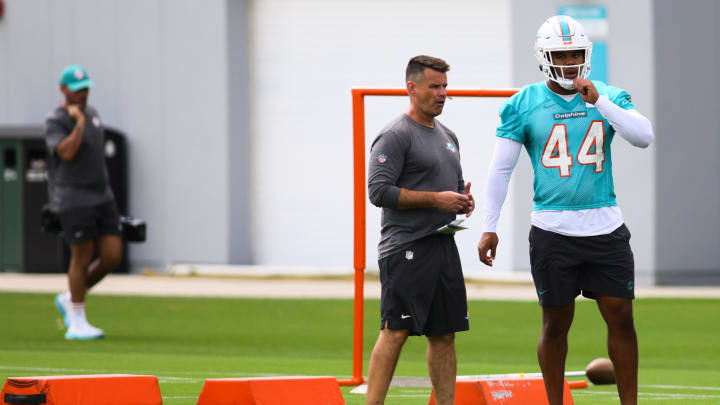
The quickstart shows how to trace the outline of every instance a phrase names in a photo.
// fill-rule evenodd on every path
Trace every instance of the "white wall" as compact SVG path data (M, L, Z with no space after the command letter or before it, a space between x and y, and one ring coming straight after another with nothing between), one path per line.
M148 243L132 246L131 260L135 268L148 266L160 269L171 263L248 263L275 266L352 267L352 133L350 88L355 87L404 87L404 69L410 57L423 53L441 57L450 62L449 83L452 88L505 88L541 79L531 55L532 37L545 16L553 13L558 1L503 0L434 2L427 0L255 0L69 0L35 1L9 0L0 27L0 124L38 124L60 99L57 84L59 72L68 63L84 63L97 84L90 97L106 123L129 134L131 213L149 221ZM485 177L495 138L499 100L452 99L440 119L458 134L466 180L472 181L478 207L469 229L457 235L465 272L488 271L477 260L476 245L482 231L482 207ZM610 24L610 82L629 89L638 108L652 118L653 90L651 0L631 3L607 0ZM615 152L615 176L619 202L633 231L637 265L641 272L654 267L653 151L638 151L617 142ZM496 271L525 269L530 196L516 173L500 224L501 242ZM406 98L367 98L367 147L380 128L407 108ZM379 209L368 205L368 265L374 268L379 230ZM239 67L247 51L249 74ZM251 217L249 237L243 233L247 216ZM249 91L244 92L244 78L248 76ZM249 194L247 209L243 193ZM247 181L241 171L250 171Z
M613 171L618 204L621 208L627 225L632 233L631 245L635 256L636 275L637 283L641 285L651 285L655 283L657 238L656 212L657 208L656 191L658 181L656 168L658 139L646 149L639 149L618 138L613 144ZM638 0L631 2L613 0L608 2L608 11L611 22L609 40L610 81L612 85L626 89L631 95L637 110L649 118L653 124L656 136L659 136L655 108L656 97L655 86L655 70L653 8L653 0Z
M57 83L60 70L69 63L85 64L96 84L89 101L97 107L105 123L127 132L130 155L130 205L132 214L148 220L149 236L146 244L132 246L130 256L134 269L146 266L161 269L172 263L239 263L245 259L253 264L291 266L352 267L352 191L350 87L356 86L403 86L405 65L410 57L422 53L443 57L451 63L450 85L457 88L509 87L509 14L507 1L457 1L441 5L428 1L313 1L267 0L251 2L249 14L250 84L250 142L240 140L244 119L242 87L242 46L244 0L217 0L198 2L186 0L72 0L32 1L8 0L0 28L0 124L39 124L60 99ZM497 103L485 108L480 101L456 100L448 104L442 118L460 137L467 180L473 180L476 195L481 195L494 137ZM388 121L406 109L407 100L373 100L368 101L368 140ZM481 230L479 214L458 238L466 269L478 268L475 246ZM374 265L379 226L378 209L369 210L368 264ZM242 171L243 147L251 149L251 187L237 172ZM242 215L253 217L251 240L244 240ZM250 193L250 209L242 208L244 193Z
M510 86L510 26L509 3L503 0L438 2L411 0L398 1L264 0L254 2L250 12L251 30L251 129L252 137L254 262L261 265L352 267L352 121L350 88L355 87L404 87L404 71L409 59L420 53L444 58L452 66L447 78L451 88L500 88ZM458 134L466 180L471 180L477 201L482 203L487 169L491 155L500 100L488 101L456 99L446 104L441 120ZM366 98L367 148L383 125L407 109L407 98ZM472 229L458 234L458 244L466 272L479 271L476 246L482 230L481 205L468 223ZM379 209L367 204L368 267L376 267L376 246L379 239ZM504 244L497 268L508 270L511 245Z
M226 2L222 0L197 1L185 0L63 0L41 1L8 0L0 28L0 124L20 125L43 123L46 114L61 100L58 86L59 74L67 64L83 64L96 84L90 95L90 103L97 107L104 123L127 132L129 145L130 207L133 215L148 220L148 242L130 248L133 265L161 268L171 262L197 262L226 263L229 257L228 230L228 142Z
M655 77L657 120L656 222L657 236L657 283L663 285L720 285L720 251L717 244L720 236L720 179L717 175L720 170L720 131L717 124L717 117L720 110L720 80L717 73L720 68L720 31L716 23L720 17L720 2L712 0L693 1L691 12L683 12L679 3L666 0L657 0L654 4L653 14L656 27L654 47L656 66ZM689 80L678 80L697 53L702 52L701 63L693 63ZM688 85L697 82L699 86Z

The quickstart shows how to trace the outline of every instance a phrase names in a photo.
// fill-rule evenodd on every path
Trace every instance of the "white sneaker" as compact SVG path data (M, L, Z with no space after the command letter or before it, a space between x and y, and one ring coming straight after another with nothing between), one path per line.
M71 303L69 299L66 298L67 294L60 293L56 295L55 300L55 305L58 310L63 317L63 321L66 328L70 327L70 319Z
M76 322L70 325L65 335L65 339L70 340L90 340L104 338L104 332L100 329L93 326L86 322Z

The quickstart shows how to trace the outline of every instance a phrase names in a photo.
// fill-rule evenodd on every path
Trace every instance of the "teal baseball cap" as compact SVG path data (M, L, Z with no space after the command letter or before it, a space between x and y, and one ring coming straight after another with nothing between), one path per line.
M60 83L64 85L74 92L94 86L94 82L90 80L87 70L81 66L76 64L65 67L61 75Z

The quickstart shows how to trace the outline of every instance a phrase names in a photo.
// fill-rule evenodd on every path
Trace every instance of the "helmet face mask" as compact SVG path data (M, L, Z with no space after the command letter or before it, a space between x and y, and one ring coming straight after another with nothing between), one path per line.
M547 79L555 82L565 89L574 89L573 79L564 78L564 71L569 68L577 68L577 77L587 78L590 72L591 63L592 45L581 24L569 16L553 16L544 22L537 32L535 46L535 55L541 70ZM584 62L577 65L559 65L553 62L552 53L559 51L573 51L573 49L584 52Z

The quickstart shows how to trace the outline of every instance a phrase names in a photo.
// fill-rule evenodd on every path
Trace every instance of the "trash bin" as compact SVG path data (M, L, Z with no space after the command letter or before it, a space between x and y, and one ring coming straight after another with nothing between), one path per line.
M113 128L105 127L105 150L106 164L111 188L113 191L119 212L123 215L129 215L128 198L127 155L126 138L123 133Z
M22 172L23 162L22 145L20 140L0 139L0 168L1 172L0 181L0 267L3 271L12 272L20 272L24 270L23 255L24 250L23 225L23 191Z
M59 264L69 263L70 252L63 240L55 235L44 233L41 229L41 222L40 211L43 205L48 202L47 181L47 150L45 140L33 137L22 140L23 164L23 202L24 268L24 272L42 273L64 272L67 267Z
M70 257L69 248L62 238L41 232L40 209L48 201L47 186L47 151L43 126L28 126L26 127L0 127L0 271L44 273L65 272L68 266ZM128 215L127 158L125 138L123 133L112 128L106 128L106 162L111 187L115 196L120 214ZM123 260L116 272L128 272L127 245L123 240Z
M105 159L110 185L113 192L118 209L121 215L129 215L128 190L127 159L127 148L126 136L120 131L111 127L105 127ZM128 260L128 243L123 240L123 246L122 259L121 263L115 272L129 272L130 268Z

